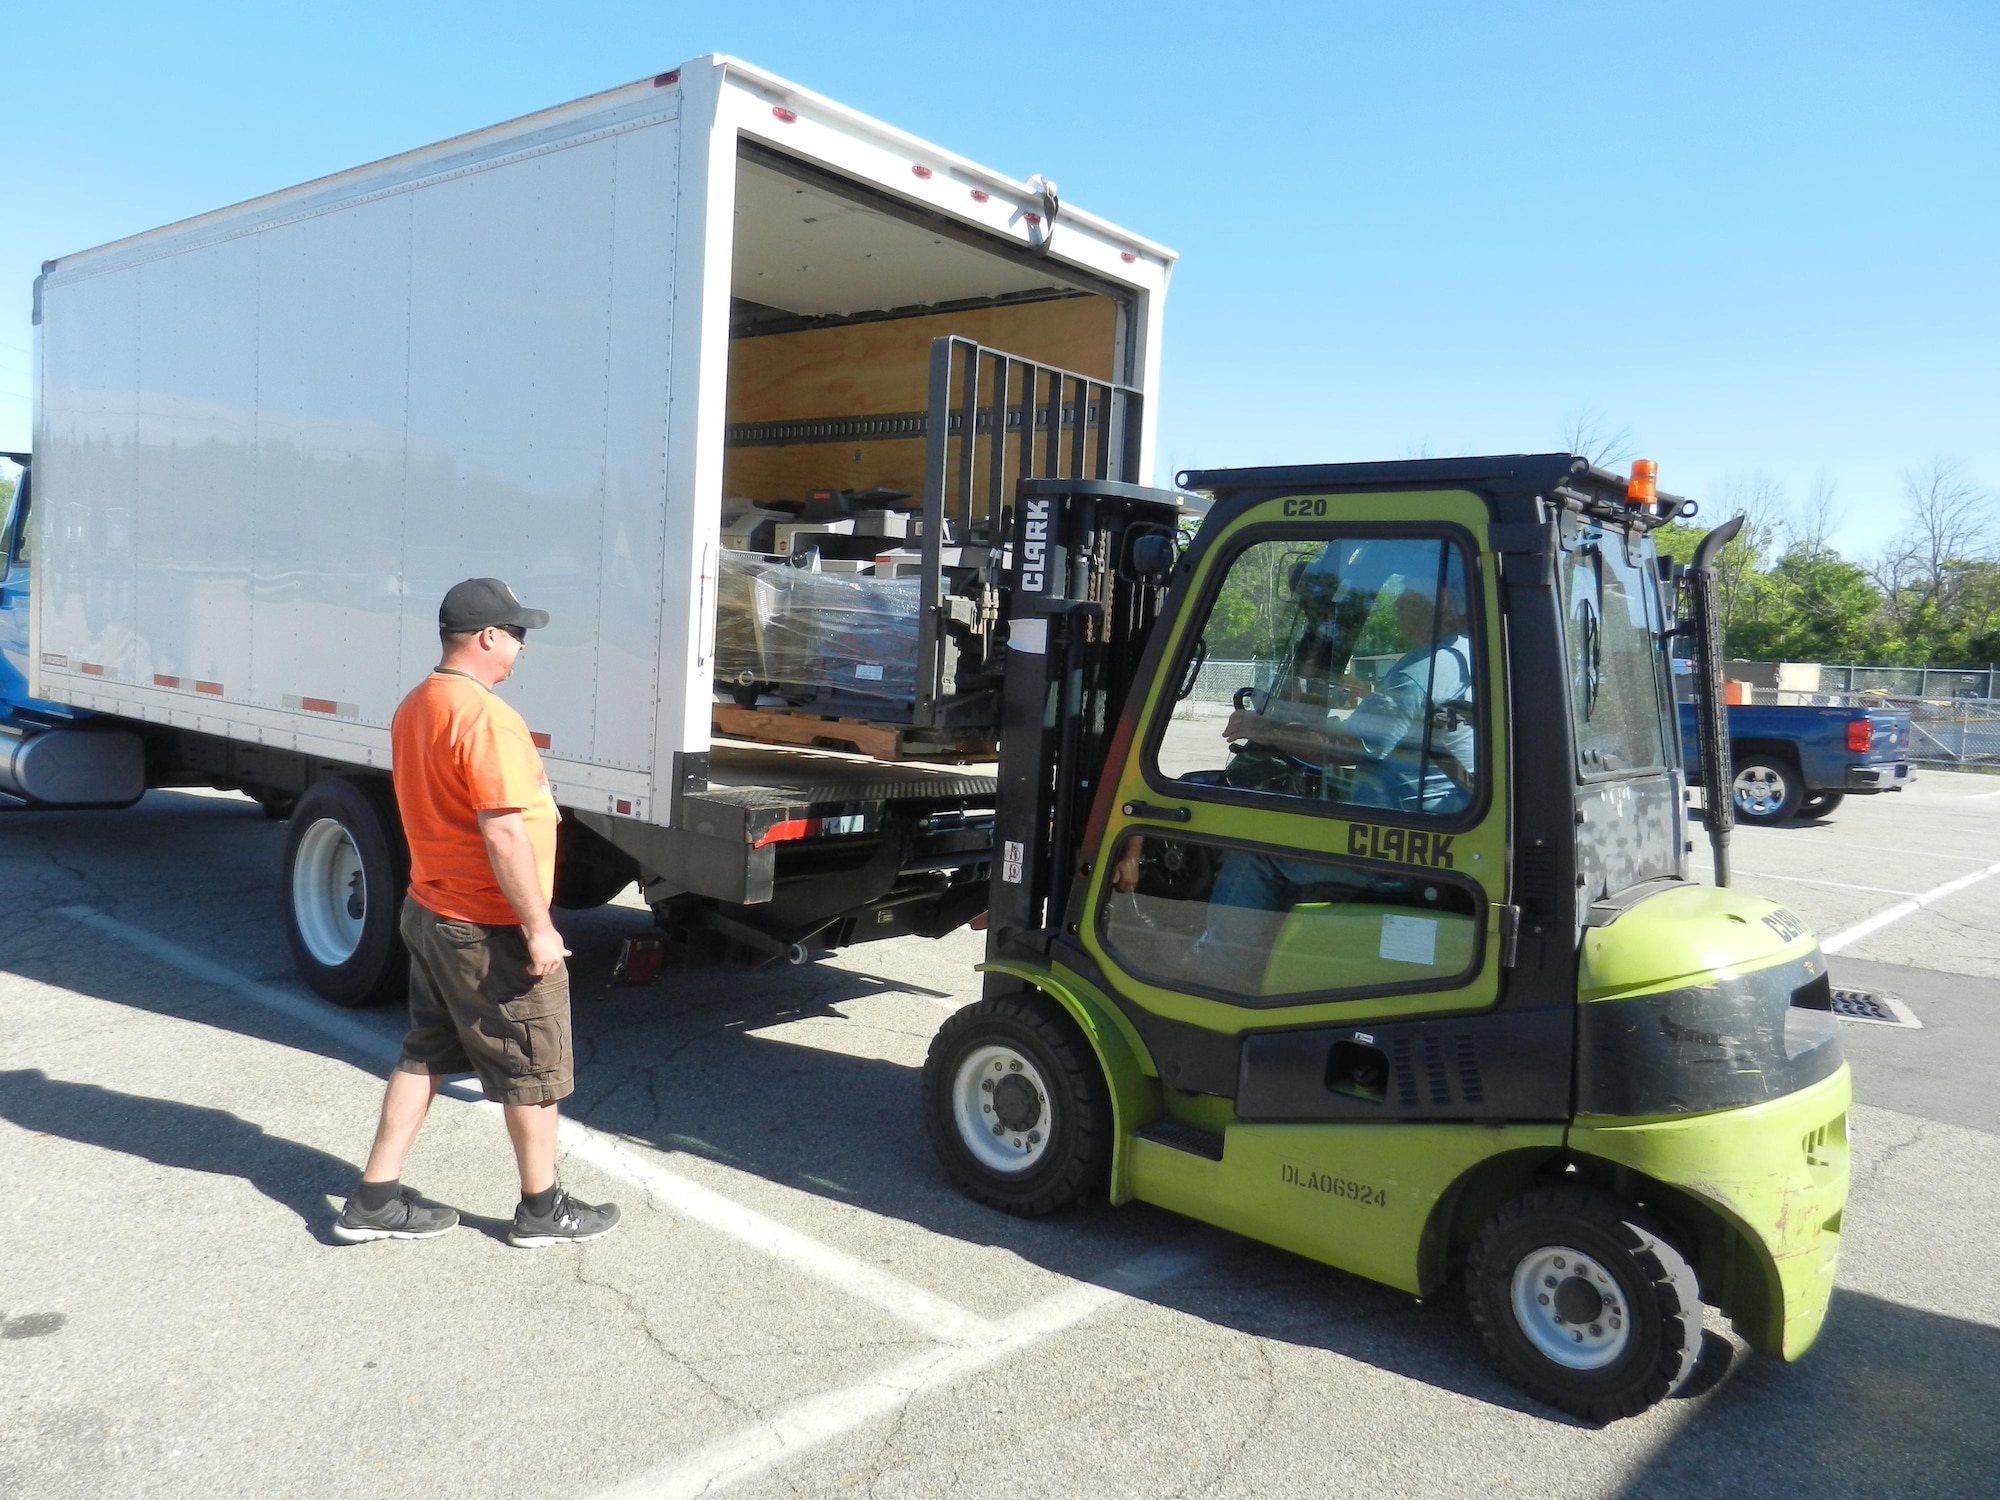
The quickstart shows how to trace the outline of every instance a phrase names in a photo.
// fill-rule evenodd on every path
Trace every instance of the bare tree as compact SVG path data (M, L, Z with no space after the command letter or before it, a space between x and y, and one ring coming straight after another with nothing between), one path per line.
M1629 426L1613 428L1601 409L1590 403L1584 403L1573 410L1564 420L1560 440L1561 450L1585 458L1597 468L1614 469L1627 463L1636 455L1636 444Z
M1793 509L1785 525L1787 552L1795 554L1810 563L1820 563L1833 554L1830 539L1843 521L1842 508L1837 501L1837 485L1822 471L1815 478L1803 501Z
M1742 512L1745 524L1717 560L1717 599L1721 623L1725 632L1734 624L1758 618L1758 575L1764 572L1783 527L1788 501L1783 484L1767 473L1727 476L1717 488L1714 514L1717 523Z
M1873 569L1875 582L1885 595L1892 615L1900 621L1925 610L1949 610L1956 581L1967 564L1991 559L1996 539L1993 498L1965 474L1959 462L1937 455L1926 468L1905 471L1902 493L1907 510L1905 526Z

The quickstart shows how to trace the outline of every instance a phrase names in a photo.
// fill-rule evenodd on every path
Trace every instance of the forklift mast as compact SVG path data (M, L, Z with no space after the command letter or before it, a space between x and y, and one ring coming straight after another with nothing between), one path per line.
M1018 486L1008 575L1008 635L1001 714L995 853L989 910L989 950L997 952L1010 937L1050 929L1065 913L1078 867L1080 829L1110 756L1110 739L1118 726L1178 554L1177 529L1191 496L1109 480L1027 479Z

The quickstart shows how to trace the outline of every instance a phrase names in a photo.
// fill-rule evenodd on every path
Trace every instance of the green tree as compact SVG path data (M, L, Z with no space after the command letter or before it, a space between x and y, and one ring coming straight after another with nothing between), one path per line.
M1716 560L1716 597L1726 645L1741 627L1761 620L1772 605L1763 587L1763 574L1781 534L1782 487L1766 475L1726 482L1716 503L1702 506L1720 523L1741 512L1745 525ZM1660 553L1686 565L1692 560L1696 547L1712 525L1686 525L1675 521L1654 534Z
M1821 544L1789 546L1774 566L1757 579L1755 616L1738 622L1725 638L1729 654L1743 658L1847 663L1872 657L1880 648L1882 599L1864 569Z

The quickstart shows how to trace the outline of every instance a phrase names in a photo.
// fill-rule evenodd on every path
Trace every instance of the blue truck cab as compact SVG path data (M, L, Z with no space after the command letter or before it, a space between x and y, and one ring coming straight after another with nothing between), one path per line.
M144 746L136 734L118 729L112 721L90 722L92 714L30 696L28 691L31 548L32 466L26 453L0 452L0 481L12 480L10 491L0 503L0 809L130 805L144 790Z
M1827 816L1848 796L1898 791L1913 778L1908 760L1912 728L1908 713L1887 708L1804 705L1732 705L1727 708L1733 795L1737 820L1753 824L1775 824L1800 816ZM1694 703L1689 700L1681 663L1676 663L1684 769L1689 785L1701 784Z
M0 502L0 721L11 716L15 708L27 706L28 601L31 559L26 521L30 500L30 460L26 453L0 452L0 482L11 490Z

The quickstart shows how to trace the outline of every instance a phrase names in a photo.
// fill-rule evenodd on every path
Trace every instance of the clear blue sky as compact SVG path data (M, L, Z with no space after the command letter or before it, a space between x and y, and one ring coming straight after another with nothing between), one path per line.
M1839 486L1845 548L1866 556L1897 526L1899 473L1942 452L2000 491L2000 9L1992 0L1731 4L1257 4L764 4L127 5L7 3L0 167L0 448L26 444L29 287L39 261L646 75L707 51L728 51L1017 176L1051 174L1067 198L1182 252L1167 304L1160 468L1554 448L1580 408L1630 431L1669 489L1713 498L1730 479L1768 472L1798 496L1821 474Z

